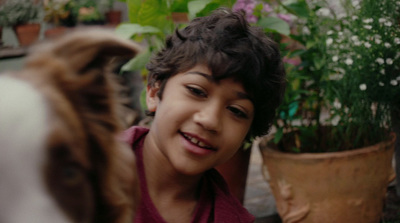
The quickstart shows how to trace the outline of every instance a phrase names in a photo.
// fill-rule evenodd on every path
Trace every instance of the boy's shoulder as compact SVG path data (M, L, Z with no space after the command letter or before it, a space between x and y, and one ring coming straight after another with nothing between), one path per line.
M223 178L216 169L212 169L207 171L205 175L206 180L207 180L212 188L214 196L214 218L215 222L234 222L247 223L254 222L255 219L253 215L248 212L239 201L239 200L230 193L229 189L227 184Z
M148 128L139 126L133 126L122 132L122 133L120 136L120 140L131 145L143 138L143 136L147 135L147 134L149 130Z

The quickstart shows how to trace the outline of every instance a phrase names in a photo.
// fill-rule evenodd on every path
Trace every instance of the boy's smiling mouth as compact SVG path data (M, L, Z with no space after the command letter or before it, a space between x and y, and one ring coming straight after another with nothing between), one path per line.
M187 140L191 143L195 145L204 149L206 149L215 151L218 150L207 143L200 139L199 139L196 137L187 133L180 132L181 135Z

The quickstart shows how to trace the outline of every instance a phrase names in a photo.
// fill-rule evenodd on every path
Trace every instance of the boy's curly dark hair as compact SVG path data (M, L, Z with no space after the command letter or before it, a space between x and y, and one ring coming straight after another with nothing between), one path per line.
M250 131L246 138L267 134L274 118L276 109L282 100L286 85L285 72L278 45L264 34L260 28L248 25L242 12L232 12L228 9L222 8L215 10L210 16L194 18L186 28L179 30L167 38L165 48L153 57L147 66L149 71L148 84L153 87L156 82L160 84L159 98L161 99L163 90L167 81L171 76L188 70L199 63L208 66L216 80L227 78L233 78L242 83L245 90L250 96L255 108L255 116Z

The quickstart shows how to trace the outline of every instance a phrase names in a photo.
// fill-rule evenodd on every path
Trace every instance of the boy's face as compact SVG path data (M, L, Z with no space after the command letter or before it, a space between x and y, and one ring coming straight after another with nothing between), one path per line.
M153 149L177 171L184 174L191 175L199 174L213 167L223 163L233 156L240 147L251 126L254 114L254 108L252 103L241 84L231 79L224 79L217 82L212 78L211 73L206 66L198 65L187 71L173 76L167 81L161 101L157 96L158 87L148 88L147 97L147 103L150 111L155 111L155 116L148 137L152 142Z

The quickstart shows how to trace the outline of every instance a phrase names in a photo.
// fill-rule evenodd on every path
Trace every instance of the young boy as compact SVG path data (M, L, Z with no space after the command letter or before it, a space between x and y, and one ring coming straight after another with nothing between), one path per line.
M221 175L213 168L229 160L238 150L244 142L252 137L267 134L275 114L275 110L282 98L285 86L285 74L277 45L272 41L258 28L249 26L241 13L233 13L226 9L219 9L209 16L195 19L184 29L176 32L167 39L165 48L154 57L148 65L149 75L147 90L147 105L149 111L154 118L149 129L138 127L133 127L124 132L124 140L131 144L136 155L142 196L136 215L135 222L167 222L174 223L205 222L230 222L253 222L254 218L230 193Z

